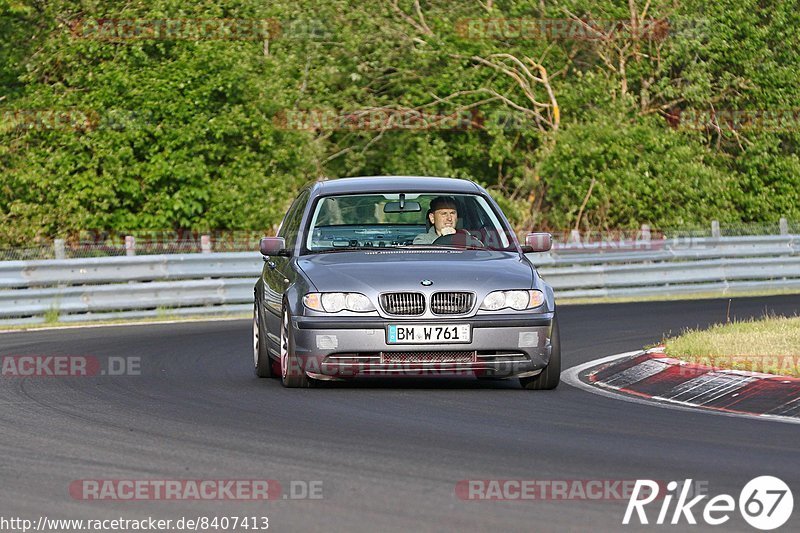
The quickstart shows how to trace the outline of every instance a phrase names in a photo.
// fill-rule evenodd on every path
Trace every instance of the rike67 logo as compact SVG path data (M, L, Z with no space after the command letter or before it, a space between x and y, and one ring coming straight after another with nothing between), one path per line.
M626 525L631 523L634 513L640 524L650 524L645 508L649 504L658 499L662 500L655 524L680 524L684 519L687 524L698 524L694 513L700 513L704 522L710 525L721 525L726 523L736 509L737 503L733 496L726 494L717 495L700 505L708 495L691 496L692 479L686 479L681 487L677 481L672 481L667 484L665 494L659 494L660 484L652 480L637 480L627 506L622 523ZM749 481L740 492L738 500L738 509L745 521L753 527L762 530L773 530L785 524L791 516L793 508L793 495L788 485L778 478L771 476L760 476ZM670 517L670 508L676 495L677 500Z

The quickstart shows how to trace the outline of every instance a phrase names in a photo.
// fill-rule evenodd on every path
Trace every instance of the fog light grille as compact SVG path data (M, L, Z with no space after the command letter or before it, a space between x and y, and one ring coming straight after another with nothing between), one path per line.
M384 363L469 363L475 361L476 351L432 351L430 352L383 352L382 357Z

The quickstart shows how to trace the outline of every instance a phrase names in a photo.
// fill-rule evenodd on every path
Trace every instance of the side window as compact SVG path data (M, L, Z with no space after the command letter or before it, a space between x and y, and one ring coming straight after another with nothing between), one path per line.
M286 249L293 249L296 242L302 217L309 197L309 191L303 191L298 197L288 211L279 231L279 236L285 238Z

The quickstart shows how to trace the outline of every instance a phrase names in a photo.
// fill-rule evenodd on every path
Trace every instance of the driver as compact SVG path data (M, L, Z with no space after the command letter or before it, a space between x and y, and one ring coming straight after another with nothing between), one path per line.
M456 233L456 225L458 217L456 203L454 197L444 196L440 196L433 199L430 203L430 207L427 213L427 221L430 225L427 232L416 236L413 241L413 244L431 244L439 237Z

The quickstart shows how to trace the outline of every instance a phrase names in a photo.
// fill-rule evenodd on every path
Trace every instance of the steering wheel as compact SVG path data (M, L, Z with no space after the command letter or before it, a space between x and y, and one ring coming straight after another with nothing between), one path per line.
M449 245L461 247L484 247L484 244L479 240L473 236L466 230L462 229L458 229L456 233L440 236L431 244L438 245Z

